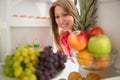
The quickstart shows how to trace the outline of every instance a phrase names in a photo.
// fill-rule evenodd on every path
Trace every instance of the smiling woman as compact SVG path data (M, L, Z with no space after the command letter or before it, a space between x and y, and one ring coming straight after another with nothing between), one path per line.
M74 23L76 22L77 16L77 12L74 2L71 0L56 0L51 6L49 11L50 15L50 17L52 25L52 30L54 38L55 48L56 46L57 50L62 51L62 53L68 55L66 56L71 57L70 48L68 45L67 40L68 37L71 32L75 30L74 26L75 28Z

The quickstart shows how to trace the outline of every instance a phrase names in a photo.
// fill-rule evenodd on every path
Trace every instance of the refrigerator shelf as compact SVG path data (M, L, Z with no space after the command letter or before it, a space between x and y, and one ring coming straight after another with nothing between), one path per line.
M46 18L37 18L39 19L35 18L31 18L19 17L12 17L10 20L10 26L13 27L50 27L50 21L48 18L44 19Z

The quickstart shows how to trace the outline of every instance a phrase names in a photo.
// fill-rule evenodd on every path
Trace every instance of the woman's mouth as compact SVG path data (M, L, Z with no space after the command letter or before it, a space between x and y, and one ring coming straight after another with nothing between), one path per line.
M67 27L67 24L63 24L63 25L60 26L62 27Z

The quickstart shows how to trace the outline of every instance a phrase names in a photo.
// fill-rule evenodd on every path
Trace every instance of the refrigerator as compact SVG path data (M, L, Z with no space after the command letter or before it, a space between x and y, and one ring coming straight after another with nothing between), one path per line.
M48 13L50 5L56 0L0 0L0 62L2 63L4 60L5 56L12 53L16 48L19 44L29 43L27 44L39 43L42 48L47 45L50 45L54 47L53 42L53 37L51 31L51 25L49 17L49 13ZM120 11L120 0L97 0L97 16L98 14L97 22L96 26L97 25L101 26L110 39L112 43L112 47L117 50L118 55L114 63L114 69L110 68L109 71L103 71L103 76L104 74L106 75L110 74L110 76L103 80L119 80L120 78L120 41L119 33L120 34ZM84 70L79 68L80 69L76 68L77 64L74 64L69 61L68 61L66 68L61 75L61 76L54 79L54 80L58 80L61 77L65 77L66 78L71 71L77 71L79 70L83 75L86 74L87 71Z

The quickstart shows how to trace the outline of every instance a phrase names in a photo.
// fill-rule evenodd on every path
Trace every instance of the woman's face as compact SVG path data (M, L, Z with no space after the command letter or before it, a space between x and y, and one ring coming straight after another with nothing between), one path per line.
M57 24L61 30L71 31L72 29L72 27L74 23L74 18L70 15L64 10L63 9L62 7L58 6L56 6L54 11L55 15L55 20Z

